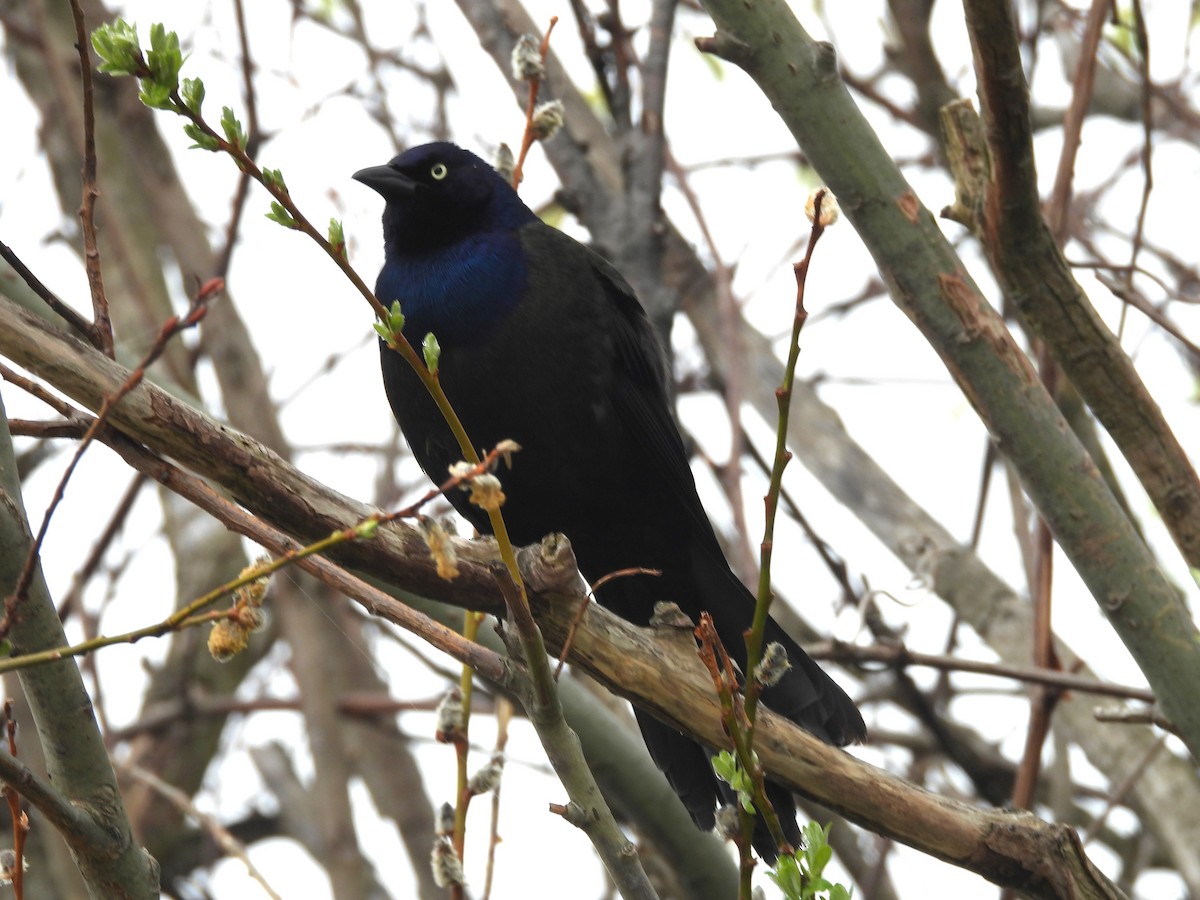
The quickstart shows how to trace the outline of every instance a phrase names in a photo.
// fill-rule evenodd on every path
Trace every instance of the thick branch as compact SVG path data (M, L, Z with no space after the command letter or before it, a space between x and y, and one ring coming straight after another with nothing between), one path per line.
M758 749L771 775L865 826L1035 896L1098 896L1116 896L1060 829L1027 816L977 810L965 804L940 799L824 745L779 718L764 716ZM261 505L262 518L278 523L295 508L320 508L325 519L350 522L362 515L362 507L303 477L250 440L201 416L149 385L142 385L113 411L113 427L128 428L148 444L188 454L189 462L218 477L255 488L246 497ZM713 746L725 746L716 700L689 640L671 642L593 607L576 633L572 660L617 692ZM108 379L118 383L124 378L120 367L79 342L55 332L0 299L0 352L10 355L82 403L103 389ZM382 536L374 542L376 553L363 555L355 562L410 589L421 579L428 550ZM578 580L559 578L553 592L532 597L551 651L559 650L570 629L575 602L564 602L566 588ZM455 585L491 584L490 607L497 604L493 562L464 541L460 578L440 592L452 597ZM184 424L202 454L181 445L174 430ZM100 383L87 384L82 372L91 373ZM252 464L256 470L250 478L242 467ZM311 492L287 498L286 490ZM288 525L310 531L314 526Z
M158 896L158 864L134 842L114 774L78 668L71 659L20 672L20 680L30 706L41 743L46 750L46 766L54 787L34 779L15 758L5 757L2 776L16 791L29 790L28 796L61 831L88 886L89 895L96 898L146 898ZM0 547L0 594L13 590L32 541L26 520L4 408L0 403ZM39 564L34 566L26 593L15 606L10 636L13 654L60 646L67 642ZM99 359L105 358L88 348Z
M872 254L896 302L924 333L1014 466L1061 546L1147 677L1168 716L1175 721L1194 755L1200 756L1200 708L1193 701L1191 686L1200 681L1200 636L1182 600L1160 570L1003 323L965 271L961 261L896 167L837 77L833 47L812 41L783 3L760 3L749 9L734 0L707 0L706 5L721 30L703 46L741 66L756 80L830 187Z
M1190 566L1200 568L1200 478L1120 343L1100 318L1069 269L1042 215L1033 150L1028 90L1024 77L1014 7L1008 3L967 0L965 6L992 166L982 210L981 237L995 274L1026 320L1051 349L1055 358L1122 452L1140 480Z

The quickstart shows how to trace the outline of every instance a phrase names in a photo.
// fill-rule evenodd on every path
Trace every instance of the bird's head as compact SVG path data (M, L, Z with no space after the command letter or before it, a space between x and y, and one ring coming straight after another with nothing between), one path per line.
M535 217L512 188L493 167L474 154L450 143L436 142L414 147L397 156L385 165L361 169L352 177L378 192L387 201L383 218L385 242L404 253L448 245L477 233L499 229L516 228Z

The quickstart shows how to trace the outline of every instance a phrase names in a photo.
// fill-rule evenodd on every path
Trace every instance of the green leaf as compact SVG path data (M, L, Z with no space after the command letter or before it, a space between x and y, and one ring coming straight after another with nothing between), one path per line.
M722 750L711 759L714 770L719 778L731 786L737 793L739 802L748 813L755 813L755 808L753 804L753 783L751 778L742 768L735 754Z
M264 183L269 187L273 187L284 193L287 192L286 184L283 176L281 170L265 168L262 171Z
M135 27L122 19L118 19L112 23L103 25L94 30L92 34L92 46L102 61L98 71L120 76L136 75L141 69L143 64L141 50Z
M331 218L328 230L328 241L340 254L345 245L344 231L342 223L337 218Z
M271 212L265 215L270 220L290 229L296 229L299 227L296 221L287 210L286 208L276 201L272 201L271 206Z
M425 363L431 374L437 375L440 356L440 346L434 334L431 332L427 333L422 343L423 354Z
M189 123L184 126L184 131L186 135L192 138L195 142L191 147L215 152L221 148L218 139L206 132L199 126L193 123Z
M405 324L405 317L401 309L400 301L397 298L393 303L389 310L388 325L391 330L396 333L402 332Z
M172 31L168 33L162 23L153 23L150 30L151 48L146 57L146 63L150 71L150 78L159 88L164 88L169 92L174 90L179 86L178 76L184 60L180 47L177 34Z
M774 869L768 872L769 876L781 890L786 900L802 900L804 889L804 878L799 864L794 856L786 855L779 858Z
M384 322L375 322L373 326L377 334L389 343L393 342L396 336L402 334L405 322L405 317L401 310L400 300L394 300Z
M158 109L173 109L171 97L172 87L158 83L149 79L142 79L139 94L139 99L146 107Z
M832 848L827 844L823 844L815 849L812 854L812 864L811 871L814 876L819 875L832 858L833 852Z
M247 139L244 129L230 107L223 107L221 122L222 129L228 142L240 150L245 150Z
M184 78L181 83L180 95L185 105L198 118L201 114L202 106L205 96L205 88L203 82L199 79Z

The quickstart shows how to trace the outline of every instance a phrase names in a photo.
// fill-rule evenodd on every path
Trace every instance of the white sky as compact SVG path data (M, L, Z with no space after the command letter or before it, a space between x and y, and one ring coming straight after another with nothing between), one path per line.
M273 396L292 399L281 413L285 430L297 446L384 441L391 425L379 382L368 309L328 262L298 236L262 219L269 202L261 190L252 196L229 283L270 370ZM826 378L821 397L838 409L852 434L914 498L966 540L986 434L918 332L892 304L878 301L841 319L809 320L799 375ZM391 156L386 138L357 102L337 94L361 69L360 52L307 23L293 29L285 0L259 0L247 6L263 128L274 134L259 160L284 171L293 196L313 222L343 217L353 262L370 282L380 263L379 197L349 180L351 172ZM724 260L738 260L736 287L751 321L768 333L783 333L790 320L798 211L809 188L780 162L742 171L715 168L692 179ZM545 803L562 799L530 730L517 723L506 774L497 898L556 896L566 864L585 898L600 893L599 867L581 835L546 815ZM745 75L723 63L721 77L688 43L679 44L671 64L666 120L673 150L683 164L794 148L790 137ZM37 144L37 117L8 71L2 93L8 126L0 182L0 233L54 291L86 310L86 282L74 254L48 236L74 228L47 199L52 186ZM938 653L950 620L942 603L910 588L910 575L795 462L786 483L822 533L872 585L904 601L884 608L889 622L907 625L910 647ZM452 3L430 3L427 18L460 88L449 110L458 141L474 151L519 138L521 122L510 94ZM205 80L210 119L224 103L243 110L235 33L229 4L180 4L145 0L122 7L146 36L150 22L164 20L191 53L183 74ZM134 510L115 555L137 551L102 622L107 633L139 626L169 609L171 572L153 494L146 493ZM129 478L110 454L90 451L45 548L44 563L53 591L62 592L97 529ZM1170 340L1133 314L1124 341L1186 448L1200 446L1195 387ZM1195 147L1158 146L1148 237L1194 260L1194 206L1200 163ZM243 749L272 739L302 748L303 732L295 715L271 712L229 727L231 749L196 802L229 818L260 794ZM1115 681L1145 683L1061 555L1056 568L1055 623L1096 668ZM854 614L831 611L837 591L795 529L785 528L777 542L795 545L776 577L818 627L849 639L858 630ZM808 285L810 311L854 296L873 271L869 257L848 224L825 234ZM237 172L227 159L188 149L177 120L160 116L184 179L219 241ZM876 70L886 29L877 6L832 3L826 10L843 63L861 76ZM160 657L164 646L145 642L99 655L110 719L118 727L136 717L141 660ZM256 846L252 858L284 897L328 897L321 870L287 841ZM1099 183L1140 139L1137 126L1100 119L1087 124L1077 170L1081 187ZM1185 63L1187 3L1148 2L1155 78L1171 79ZM978 878L900 848L890 867L900 883L934 885L939 896L993 896ZM393 827L374 818L362 786L356 786L362 840L397 898L411 891ZM352 496L370 497L377 465L368 457L313 452L298 458L304 470ZM996 479L981 556L1016 587L1023 588L1002 481ZM942 2L935 17L936 43L948 76L970 92L969 57L959 5ZM682 413L714 459L726 457L729 435L719 398L700 394L683 399ZM971 723L1015 756L1023 739L1025 704L1001 700ZM529 2L536 21L562 16L554 45L581 83L589 83L566 3ZM379 47L399 44L411 30L410 12L400 4L383 4L367 10L372 39ZM1132 500L1173 578L1197 601L1197 591L1148 504L1135 488ZM894 156L908 158L924 152L927 143L867 104L865 110ZM425 697L440 691L440 680L418 673L400 650L383 648L389 671L404 672L406 696ZM451 753L432 744L418 748L431 794L452 783ZM909 169L915 190L930 208L940 209L953 194L944 173ZM220 865L210 887L217 897L257 897L239 863ZM1036 84L1042 103L1065 103L1069 96L1052 53L1045 54ZM535 157L522 193L532 206L548 198L556 185L551 169ZM55 464L39 471L25 498L35 525L61 469ZM1110 197L1112 217L1131 222L1140 196L1140 180L1129 176ZM287 696L295 690L277 659L245 688ZM468 852L468 880L479 889L487 813L478 811ZM1044 187L1052 180L1060 137L1048 131L1036 139ZM416 90L392 110L402 123L426 120L429 98ZM663 204L677 225L700 240L677 189L669 186ZM760 529L762 481L751 476L744 491L752 535ZM2 394L11 416L41 416L44 411L5 384ZM719 526L729 519L715 484L697 473ZM1082 275L1100 312L1114 323L1120 307ZM680 14L677 30L689 38L712 30L695 14ZM854 752L896 771L906 760L868 746ZM431 734L430 716L414 713L400 719L410 734ZM1196 309L1170 309L1189 334L1200 334ZM327 355L347 352L334 373L309 384ZM977 279L996 296L970 244L963 253ZM472 738L490 747L492 722L478 716ZM645 3L622 3L627 23L642 21ZM829 37L811 11L798 10L814 34ZM765 446L768 427L746 416L757 440ZM969 637L961 652L989 657ZM680 328L681 365L688 361L685 326ZM1114 862L1098 851L1093 858L1111 873ZM551 861L543 871L529 864L535 856ZM959 226L945 223L946 234L961 239Z

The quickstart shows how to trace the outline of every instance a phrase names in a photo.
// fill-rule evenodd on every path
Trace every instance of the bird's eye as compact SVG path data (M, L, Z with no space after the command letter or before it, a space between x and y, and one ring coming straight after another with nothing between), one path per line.
M430 174L434 180L442 180L448 175L448 169L446 165L442 163L435 163L430 170Z

